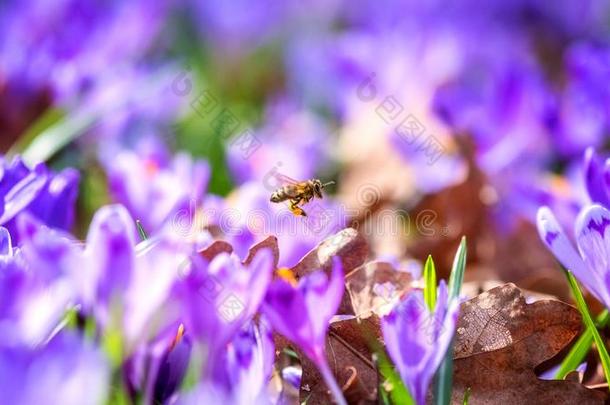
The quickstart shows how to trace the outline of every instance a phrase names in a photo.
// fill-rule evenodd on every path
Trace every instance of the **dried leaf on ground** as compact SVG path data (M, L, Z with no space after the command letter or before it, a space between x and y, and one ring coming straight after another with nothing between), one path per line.
M390 263L382 262L369 262L352 271L346 275L346 289L348 293L353 313L359 318L365 318L373 314L380 316L387 314L396 302L412 288L413 276L409 273L396 270Z
M319 269L323 269L329 274L332 267L332 259L336 256L340 258L343 266L343 270L345 274L362 265L369 255L369 249L366 241L354 228L347 228L326 239L308 253L291 269L297 278L301 277Z
M221 253L232 253L233 249L231 245L227 242L220 240L218 240L213 242L208 246L200 251L199 250L199 255L208 261L210 261L216 256Z
M580 315L574 307L558 301L547 300L526 304L524 296L514 284L507 284L491 290L462 304L460 317L457 328L454 352L454 382L452 402L461 405L465 389L471 388L470 404L538 404L546 402L557 404L602 404L605 397L603 393L587 389L583 385L570 381L548 381L538 379L534 371L537 365L555 356L578 335L582 327Z
M278 264L279 260L279 249L277 239L275 236L270 236L262 241L254 245L249 249L248 254L243 264L247 266L251 263L254 258L259 251L266 248L271 250L273 258L273 269L277 269Z

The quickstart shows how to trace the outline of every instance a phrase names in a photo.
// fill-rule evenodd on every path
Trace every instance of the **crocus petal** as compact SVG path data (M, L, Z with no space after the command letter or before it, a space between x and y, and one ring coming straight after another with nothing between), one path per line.
M108 303L112 295L124 292L129 284L134 265L135 227L134 222L124 207L118 205L102 207L93 218L87 238L87 246L85 254L88 260L88 267L82 270L90 273L90 281L94 286L96 299L100 303Z
M79 181L79 173L73 169L66 169L51 178L46 188L41 194L33 203L29 209L49 226L66 230L71 229L74 219L74 207L77 198Z
M276 280L270 285L262 308L265 315L275 330L286 337L300 347L308 357L319 365L326 361L324 356L325 350L325 339L330 319L336 312L343 294L344 284L344 278L342 268L335 260L331 277L327 278L323 271L313 272L302 278L295 287L283 279Z
M106 398L109 381L109 368L101 351L92 347L80 337L75 335L65 333L56 337L45 347L38 349L19 349L10 351L6 350L0 351L0 390L3 394L3 402L28 405L41 404L63 404L67 405L88 404L93 405L103 403Z
M18 213L27 207L38 195L43 189L47 183L48 178L46 172L42 170L38 170L30 173L13 187L10 190L4 197L4 211L2 216L0 219L0 224L4 224L13 218Z
M223 386L232 398L232 403L245 405L251 403L254 398L262 398L267 397L265 389L270 378L275 356L273 341L268 329L262 321L258 327L254 322L249 322L237 335L227 347L224 359L216 364L215 381L219 386Z
M49 228L43 225L27 213L21 213L17 219L17 227L21 236L21 246L15 259L19 259L21 276L12 281L18 283L13 285L12 299L15 299L14 307L19 315L12 328L17 331L20 339L34 344L38 344L46 340L64 315L65 311L69 304L75 301L75 290L73 281L71 277L73 268L78 267L80 256L80 250L75 244L73 239L66 234ZM11 277L18 276L14 272Z
M397 306L392 314L382 320L382 329L388 352L410 392L418 404L422 403L421 398L426 395L424 389L427 351L429 351L434 339L433 330L429 327L432 316L427 310L421 291L416 291L408 295L406 299Z
M455 299L450 302L448 307L446 308L446 312L440 328L440 332L436 341L436 349L433 357L430 362L431 366L428 370L434 369L434 371L443 360L452 341L454 336L459 315L460 303L459 299ZM430 377L431 379L434 373L431 373Z
M556 219L549 207L542 207L538 210L537 219L537 226L540 238L564 267L578 275L579 279L587 284L591 284L595 282L589 273L584 262Z
M273 270L273 260L271 251L268 249L263 249L256 254L256 255L247 270L250 274L249 276L252 281L249 285L248 300L249 304L247 316L252 317L258 309L265 296Z
M179 267L186 259L186 255L181 255L174 243L160 239L153 246L138 255L135 259L134 270L125 297L126 311L124 321L123 330L129 343L134 343L139 339L156 332L151 326L158 325L166 313L164 309L175 281L179 273ZM167 308L168 312L174 308Z
M303 345L305 351L307 346L307 342L314 339L313 327L309 321L304 296L297 291L291 284L282 279L277 279L270 285L262 307L265 315L273 327L278 333L291 338L298 345Z
M159 371L155 380L154 388L154 403L165 404L170 399L177 390L182 382L187 372L191 354L192 345L188 339L182 338L179 342L162 357L159 367Z
M435 336L438 336L442 330L442 327L447 314L446 314L448 302L448 293L447 286L445 280L441 280L437 289L437 299L433 314L434 318Z
M327 329L331 318L335 315L342 299L345 287L344 277L341 262L337 257L334 257L332 272L328 280L323 273L314 273L311 278L305 280L304 287L312 293L305 293L305 299L314 331L314 334L322 338L322 345L326 335L320 332Z
M576 277L580 279L586 286L593 293L610 308L610 296L608 293L610 285L610 211L599 205L593 205L583 209L578 218L576 224L576 238L579 249L589 268L584 278L582 274L575 272Z
M210 356L217 355L217 351L231 340L243 325L249 321L257 311L264 297L272 272L273 261L270 250L260 250L248 268L242 265L238 257L233 254L221 253L214 257L210 263L198 256L191 257L192 265L191 269L177 286L176 293L185 317L186 329L190 331L193 336L205 342L210 351Z
M0 227L0 256L12 256L12 246L11 237L7 229L3 227Z
M584 159L585 181L585 185L588 193L593 202L595 202L610 206L610 200L608 196L605 179L605 169L604 164L595 152L594 148L591 147L586 150Z

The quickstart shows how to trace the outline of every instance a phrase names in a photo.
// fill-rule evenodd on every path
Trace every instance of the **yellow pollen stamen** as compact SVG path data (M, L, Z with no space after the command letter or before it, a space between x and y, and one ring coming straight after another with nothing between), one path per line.
M288 268L284 267L277 269L276 274L281 278L289 283L293 286L296 287L298 283L293 272Z
M174 349L177 344L181 341L184 335L185 329L183 324L180 324L178 328L177 332L171 344L170 345L170 351Z

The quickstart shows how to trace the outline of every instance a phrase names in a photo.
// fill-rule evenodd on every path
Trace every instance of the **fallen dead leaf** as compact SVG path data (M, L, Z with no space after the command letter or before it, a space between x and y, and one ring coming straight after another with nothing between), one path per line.
M349 295L352 310L356 317L361 318L366 318L374 314L380 316L386 315L401 297L411 290L412 286L413 278L410 273L396 270L390 263L382 262L369 262L355 269L346 275L346 289Z
M579 334L582 325L580 315L574 307L558 301L547 300L526 304L524 296L514 284L507 284L491 290L462 304L460 318L457 326L454 353L454 382L452 403L461 405L466 388L471 388L470 405L485 404L538 404L546 402L554 404L602 404L605 397L603 393L591 390L580 384L572 381L551 381L538 379L534 371L537 365L555 356Z
M279 249L277 239L275 236L270 236L262 241L254 245L249 249L248 254L243 264L247 266L251 263L254 258L259 251L266 248L271 250L274 262L273 263L273 270L277 269L278 264L279 260Z
M291 269L297 278L301 277L319 269L324 269L328 274L332 268L332 259L336 256L340 258L343 268L345 274L362 265L369 255L369 249L366 241L354 228L347 228L324 240L308 253Z
M371 343L376 339L381 339L379 318L371 317L359 322L356 318L331 323L327 340L327 358L331 369L349 405L376 404L378 381L378 374L372 359ZM333 402L325 383L314 364L305 359L303 363L303 376L302 387L307 385L312 389L308 392L301 389L301 402L308 398L307 403L311 405L329 404Z
M200 251L199 250L199 255L205 259L209 262L216 256L221 253L232 253L233 249L231 245L227 242L220 240L218 240L213 242L208 246Z
M353 228L347 228L324 240L302 258L291 270L297 279L301 277L322 268L329 276L332 269L333 258L338 257L341 261L344 274L347 274L353 270L364 264L369 254L369 247L364 237ZM353 312L348 294L345 293L337 313L353 315Z

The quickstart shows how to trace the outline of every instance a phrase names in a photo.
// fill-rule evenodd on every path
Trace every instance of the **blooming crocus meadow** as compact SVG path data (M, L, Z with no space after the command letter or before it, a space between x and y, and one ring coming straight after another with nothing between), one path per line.
M294 405L605 403L609 400L610 248L610 0L561 1L363 1L71 0L8 0L0 4L0 405L115 405L235 404Z

